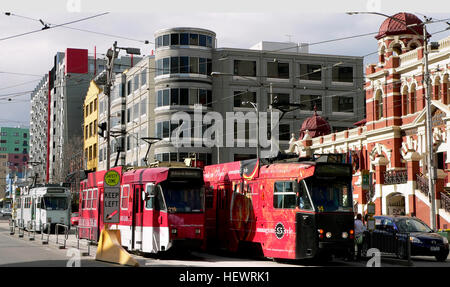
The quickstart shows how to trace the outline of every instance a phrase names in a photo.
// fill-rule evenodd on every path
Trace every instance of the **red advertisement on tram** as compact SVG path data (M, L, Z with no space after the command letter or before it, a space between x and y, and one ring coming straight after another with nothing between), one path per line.
M206 166L204 172L206 192L206 226L208 245L212 245L232 251L236 251L240 248L248 248L253 247L261 251L265 257L292 259L315 258L332 254L347 255L353 251L354 238L353 223L352 170L350 164L338 163L326 157L316 161L301 161L297 159L281 160L263 164L257 159Z

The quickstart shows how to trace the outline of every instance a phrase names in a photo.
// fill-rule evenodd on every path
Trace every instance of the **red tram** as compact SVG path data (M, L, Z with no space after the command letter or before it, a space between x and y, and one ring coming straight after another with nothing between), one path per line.
M314 161L284 160L264 165L257 159L206 166L204 172L206 192L206 228L208 244L212 242L231 251L237 251L240 246L252 246L262 250L265 257L292 259L312 258L330 254L345 255L353 253L354 233L352 186L352 170L350 164Z
M205 230L204 185L202 169L187 167L155 167L124 171L120 168L113 168L121 174L120 213L120 223L111 225L111 228L121 230L121 239L122 245L131 251L140 251L146 253L156 253L160 251L165 251L176 245L192 248L202 247L205 239ZM88 227L92 227L94 240L98 240L100 232L103 227L103 179L105 171L99 171L88 174L88 179L81 184L80 215L80 237L89 238Z

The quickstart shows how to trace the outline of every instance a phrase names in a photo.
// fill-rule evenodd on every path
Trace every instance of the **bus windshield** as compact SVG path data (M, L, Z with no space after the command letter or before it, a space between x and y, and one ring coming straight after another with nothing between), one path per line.
M320 212L345 211L352 211L353 208L352 203L352 199L351 188L350 184L343 181L327 181L316 179L308 179L304 181L306 181L315 209Z
M67 209L67 198L65 197L51 197L45 196L47 197L43 197L43 205L46 210L63 210Z
M171 181L173 182L168 182L162 185L163 192L167 207L169 212L189 213L190 212L202 212L204 209L204 189L203 185L199 184L193 184L192 182L184 181L179 182Z

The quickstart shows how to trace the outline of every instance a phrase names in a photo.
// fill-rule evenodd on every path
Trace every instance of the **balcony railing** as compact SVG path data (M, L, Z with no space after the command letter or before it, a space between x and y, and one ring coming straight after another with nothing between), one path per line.
M445 211L450 213L450 195L447 193L441 192L441 205L442 207Z
M422 173L418 173L417 176L417 189L418 189L425 195L430 199L429 189L428 184L428 178L423 175Z
M399 170L401 171L395 170L389 170L391 171L386 171L384 174L384 183L385 185L398 184L402 184L407 183L407 171L405 170Z

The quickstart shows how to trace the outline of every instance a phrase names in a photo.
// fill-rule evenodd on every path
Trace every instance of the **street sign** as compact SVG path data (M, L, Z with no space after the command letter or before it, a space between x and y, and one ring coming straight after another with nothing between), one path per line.
M104 199L103 201L104 207L103 211L104 215L104 223L119 223L119 219L120 195L120 175L117 171L113 170L109 170L109 171L105 173L104 180Z
M375 230L375 222L376 222L375 218L374 218L371 216L370 216L367 221L367 228L370 232L371 231Z

